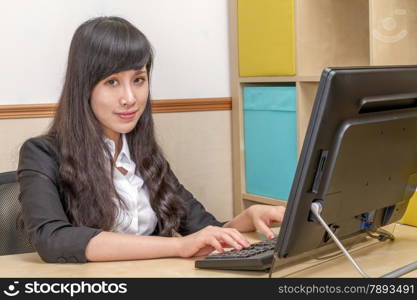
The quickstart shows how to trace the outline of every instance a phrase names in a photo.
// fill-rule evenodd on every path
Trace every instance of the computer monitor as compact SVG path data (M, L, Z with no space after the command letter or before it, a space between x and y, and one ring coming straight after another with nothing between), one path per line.
M416 189L417 181L417 151L417 66L388 66L386 67L362 67L328 68L323 71L296 171L281 228L275 244L273 240L261 243L239 253L231 249L229 253L216 254L196 261L195 266L199 268L229 269L236 270L263 270L270 269L270 275L276 266L291 264L310 256L319 256L334 250L334 241L363 276L368 276L355 261L343 245L347 243L352 245L363 240L368 233L382 240L393 236L379 227L398 221L405 212L410 198ZM386 277L396 277L417 268L417 262L384 275Z
M417 66L386 66L376 67L327 68L323 71L291 190L284 218L275 248L277 257L286 258L327 245L333 241L311 212L310 208L313 202L320 202L323 209L321 215L339 239L348 238L372 230L399 220L407 208L408 200L414 192L417 184L410 179L413 174L417 172Z

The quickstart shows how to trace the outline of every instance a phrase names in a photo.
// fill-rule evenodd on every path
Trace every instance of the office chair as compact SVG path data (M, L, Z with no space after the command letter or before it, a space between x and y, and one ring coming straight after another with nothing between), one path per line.
M18 199L19 193L19 185L17 181L17 174L15 171L9 172L0 173L0 255L5 255L22 253L33 252L35 251L28 241L24 234L17 231L16 226L16 221L20 208L20 203Z

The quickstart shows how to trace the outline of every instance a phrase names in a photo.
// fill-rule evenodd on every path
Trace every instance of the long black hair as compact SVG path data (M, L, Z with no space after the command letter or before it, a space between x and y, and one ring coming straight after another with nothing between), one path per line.
M71 41L65 80L54 120L48 134L56 138L60 157L60 166L59 173L68 205L67 213L73 226L87 226L109 230L113 227L118 207L113 198L117 199L123 206L123 201L117 193L112 180L114 165L110 152L104 141L101 126L94 114L90 104L91 92L97 83L112 74L127 70L146 68L149 77L152 67L153 54L151 45L145 35L128 21L118 17L98 17L85 22L78 27ZM178 183L155 140L150 96L149 94L145 109L134 129L126 135L132 158L149 192L151 206L157 216L160 235L169 236L173 230L178 230L184 213L184 206L177 194Z

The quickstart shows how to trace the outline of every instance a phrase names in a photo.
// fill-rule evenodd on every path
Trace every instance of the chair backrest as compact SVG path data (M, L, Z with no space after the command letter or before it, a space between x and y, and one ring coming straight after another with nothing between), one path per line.
M4 173L0 173L0 255L5 255L23 253L34 252L34 250L23 234L18 232L16 228L16 220L21 206L18 198L20 190L17 180L17 172L6 172Z

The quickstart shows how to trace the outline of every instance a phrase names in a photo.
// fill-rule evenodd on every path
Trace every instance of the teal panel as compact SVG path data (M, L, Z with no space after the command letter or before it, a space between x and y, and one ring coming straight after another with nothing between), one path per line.
M278 111L287 111L296 112L296 103L295 99L296 95L295 86L270 86L266 87L244 87L244 110L255 110Z
M244 127L245 149L246 189L248 193L261 195L284 200L288 200L289 195L296 168L297 160L296 110L296 92L294 86L269 86L267 87L244 87L243 93L244 101Z

